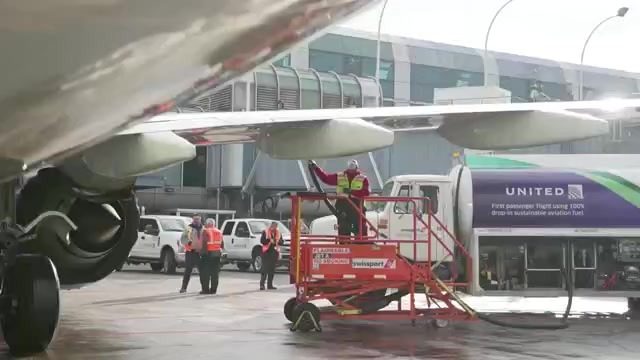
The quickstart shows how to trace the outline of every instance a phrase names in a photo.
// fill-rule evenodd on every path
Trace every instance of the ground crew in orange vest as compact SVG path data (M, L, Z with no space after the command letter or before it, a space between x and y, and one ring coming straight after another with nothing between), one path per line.
M260 290L265 290L265 279L267 282L267 288L271 290L277 289L273 286L273 282L276 266L279 258L280 250L280 245L285 244L278 228L278 222L273 221L268 228L263 231L261 237L262 251L261 255L262 263L262 267L260 283Z
M203 228L200 216L194 216L192 219L192 223L187 226L182 236L181 241L185 248L185 268L180 293L186 292L190 279L194 267L198 266L199 262L199 258L198 251L200 247L200 236Z
M222 232L216 228L214 219L208 218L202 231L200 241L202 245L200 252L200 278L202 289L201 294L216 294L218 286L218 282L223 245Z

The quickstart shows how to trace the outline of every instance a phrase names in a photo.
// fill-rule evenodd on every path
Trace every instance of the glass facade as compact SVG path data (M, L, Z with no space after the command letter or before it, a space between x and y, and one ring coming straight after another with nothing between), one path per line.
M468 86L481 86L483 83L483 73L465 71L417 64L412 63L410 69L410 86L411 96L409 100L419 102L432 103L434 95L434 88L444 88Z
M336 53L322 50L309 49L309 67L319 71L324 72L333 71L339 74L344 75L352 74L361 77L375 77L376 58L357 55ZM384 98L392 99L394 96L394 62L381 59L379 71L380 83L383 93Z
M207 162L207 148L203 146L196 147L196 157L193 159L184 163L183 166L183 186L200 187L206 187L206 176L207 170L206 166Z
M274 66L278 66L282 67L291 66L291 55L289 54L286 55L280 58L272 63Z
M416 102L433 103L434 89L439 88L461 87L466 86L483 86L483 73L416 64L412 63L410 69L410 87L411 95L410 100ZM571 85L505 76L500 76L500 87L512 92L512 102L518 102L558 100L572 100Z

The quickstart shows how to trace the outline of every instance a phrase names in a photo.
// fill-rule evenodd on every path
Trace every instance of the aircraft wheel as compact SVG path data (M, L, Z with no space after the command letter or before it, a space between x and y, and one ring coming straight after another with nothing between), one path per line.
M42 352L46 350L53 338L58 325L60 310L59 280L55 266L48 257L40 255L17 255L15 264L7 268L2 289L2 293L5 304L4 313L0 322L4 337L11 353L17 356L23 356Z

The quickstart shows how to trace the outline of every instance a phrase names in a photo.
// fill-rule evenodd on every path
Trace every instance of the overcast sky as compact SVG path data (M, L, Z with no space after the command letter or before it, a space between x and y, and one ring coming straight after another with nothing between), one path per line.
M489 49L509 53L575 63L579 63L581 51L587 36L598 23L607 17L616 14L619 7L626 6L631 8L625 17L609 20L596 31L586 48L584 64L629 71L640 73L640 0L514 0L501 12L493 26L489 39ZM389 0L383 19L382 32L388 34L478 48L483 48L487 28L494 14L507 0ZM363 30L376 32L381 5L338 25Z

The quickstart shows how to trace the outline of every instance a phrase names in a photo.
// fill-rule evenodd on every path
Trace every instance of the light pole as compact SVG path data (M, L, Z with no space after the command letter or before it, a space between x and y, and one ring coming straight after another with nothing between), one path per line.
M488 85L488 68L487 64L488 56L488 42L490 33L493 25L496 19L503 9L515 0L509 0L501 6L494 15L491 21L487 30L485 38L484 51L483 61L484 75L484 86L487 87Z
M375 78L378 83L379 83L379 76L381 45L381 29L382 21L384 14L388 1L389 0L385 0L380 14L378 23L377 40L377 48L376 61Z
M618 9L617 14L606 18L596 25L591 32L584 43L582 51L580 60L579 79L579 100L583 100L583 87L584 89L583 80L583 67L585 51L588 44L591 38L597 29L602 25L608 21L615 18L619 17L621 18L625 16L629 9L628 7L622 7Z

